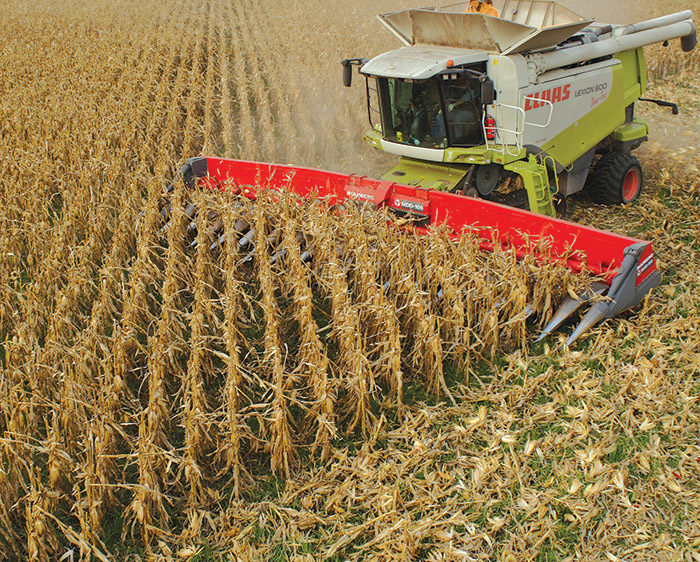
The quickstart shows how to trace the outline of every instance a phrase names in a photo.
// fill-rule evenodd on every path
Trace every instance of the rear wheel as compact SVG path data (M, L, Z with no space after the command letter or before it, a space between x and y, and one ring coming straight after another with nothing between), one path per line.
M567 201L566 196L561 193L557 193L552 195L552 200L557 218L566 219L567 217Z
M605 154L600 158L591 175L587 186L589 194L594 202L604 204L629 204L639 197L643 183L643 173L639 160L627 152L614 150Z

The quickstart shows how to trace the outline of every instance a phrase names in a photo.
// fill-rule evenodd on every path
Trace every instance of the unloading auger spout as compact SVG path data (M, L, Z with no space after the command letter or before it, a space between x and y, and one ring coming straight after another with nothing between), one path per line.
M627 26L612 27L602 30L608 32L608 38L562 49L526 54L525 57L531 70L536 76L552 70L588 61L611 56L617 53L634 50L655 43L660 43L677 38L681 38L681 47L684 52L691 52L697 46L697 32L692 18L692 11L688 10Z
M594 303L567 341L569 345L592 326L638 304L659 283L661 276L655 264L652 243L480 199L365 177L316 169L257 162L197 156L187 161L180 171L180 180L190 189L202 188L216 190L253 200L264 190L288 192L301 199L312 198L322 201L329 207L346 205L354 201L374 207L388 209L389 213L409 220L410 228L423 235L436 226L444 225L455 241L466 234L474 236L482 251L490 252L498 248L511 249L521 258L530 255L541 261L560 263L575 273L589 272L601 281L594 283L594 295L582 295L575 299L567 296L559 311L543 332L542 337L556 328L577 309L590 300ZM221 222L211 221L215 225L209 235L215 244L232 243L224 238ZM238 246L252 252L253 240L241 233ZM170 216L169 202L164 198L162 214L166 221ZM196 229L197 209L187 214ZM279 253L283 248L273 247L269 251ZM307 259L312 260L313 256L308 252ZM167 191L174 189L175 181Z

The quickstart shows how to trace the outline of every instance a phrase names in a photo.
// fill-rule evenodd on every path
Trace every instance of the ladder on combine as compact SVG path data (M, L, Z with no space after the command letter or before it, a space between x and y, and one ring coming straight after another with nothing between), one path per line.
M522 177L528 196L529 207L532 211L549 216L555 216L555 211L552 199L552 194L547 166L543 163L538 163L534 155L530 155L529 161L519 160L505 166L504 169L516 173Z

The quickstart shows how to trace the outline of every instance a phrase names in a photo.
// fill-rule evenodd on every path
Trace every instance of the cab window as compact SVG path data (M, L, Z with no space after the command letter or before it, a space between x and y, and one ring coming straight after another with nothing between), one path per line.
M443 88L447 117L450 145L455 146L473 146L482 144L482 138L481 109L479 101L479 81L471 77L465 76L455 80L443 81Z
M391 78L379 78L380 107L382 116L383 134L387 140L430 148L443 148L447 146L447 142L440 89L436 80L419 81Z

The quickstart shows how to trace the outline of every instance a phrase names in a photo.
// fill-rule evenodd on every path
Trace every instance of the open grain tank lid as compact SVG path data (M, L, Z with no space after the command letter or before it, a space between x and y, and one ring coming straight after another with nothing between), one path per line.
M460 2L434 8L412 9L379 15L378 19L407 45L434 45L465 48L506 54L537 50L555 46L590 24L594 20L587 20L553 1L537 0L493 0L494 7L498 10L500 18L466 11L470 2Z

